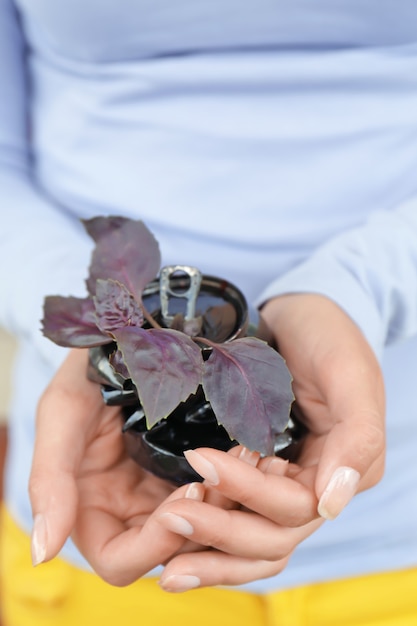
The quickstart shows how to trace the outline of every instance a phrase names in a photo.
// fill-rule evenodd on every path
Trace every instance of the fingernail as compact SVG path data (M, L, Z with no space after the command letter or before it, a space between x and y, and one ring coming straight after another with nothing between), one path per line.
M265 459L262 465L262 471L276 475L280 476L284 476L287 472L289 461L278 457L269 457Z
M319 501L318 508L318 512L320 516L328 520L333 520L345 507L353 497L355 495L360 478L359 472L349 467L338 467L331 477L329 482Z
M167 529L181 535L188 536L193 535L194 529L192 525L189 521L178 515L170 512L160 515L159 519Z
M189 463L191 464L195 471L203 477L210 485L215 486L219 484L220 480L214 465L198 452L194 450L184 450L184 455Z
M185 498L195 500L202 500L203 492L202 494L201 483L197 483L193 482L195 483L190 483L187 488L185 494Z
M200 579L196 576L192 575L172 575L164 579L159 581L159 584L163 590L170 592L182 592L190 590L199 587L201 583Z
M260 456L259 452L249 450L248 448L244 447L243 447L240 453L238 458L246 463L255 467L256 467L257 464L259 460Z
M46 522L44 516L40 514L37 514L34 519L33 529L32 530L31 547L32 565L36 566L44 561L46 556L47 538L47 533Z

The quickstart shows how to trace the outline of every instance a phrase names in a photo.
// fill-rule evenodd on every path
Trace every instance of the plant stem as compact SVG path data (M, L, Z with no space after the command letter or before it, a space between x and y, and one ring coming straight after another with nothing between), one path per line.
M162 329L161 325L156 321L148 311L142 302L141 304L142 308L143 315L145 319L149 324L152 328L158 329Z

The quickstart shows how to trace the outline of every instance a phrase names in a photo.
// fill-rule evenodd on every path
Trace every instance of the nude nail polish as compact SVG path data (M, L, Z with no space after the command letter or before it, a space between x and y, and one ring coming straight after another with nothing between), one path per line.
M328 520L333 520L345 507L356 493L361 474L352 468L343 466L336 469L331 477L327 486L320 499L318 506L318 512L320 516Z
M256 467L257 464L260 458L260 456L259 452L252 451L245 447L242 447L242 449L240 453L238 458L248 464L252 466Z
M31 553L33 566L37 566L45 560L47 544L47 534L46 521L43 515L37 514L34 519L31 541Z
M200 483L190 483L187 487L185 494L185 498L194 500L198 500L201 501L203 497L203 491L202 491Z
M198 452L194 450L184 450L184 455L196 472L206 480L209 485L215 486L219 484L220 480L216 469L213 464L209 461L202 455Z
M287 472L289 461L278 457L268 457L264 462L262 466L262 471L279 476L285 476Z
M159 580L159 584L163 590L170 592L182 592L190 590L199 587L201 583L200 579L196 576L190 575L172 575L163 580Z

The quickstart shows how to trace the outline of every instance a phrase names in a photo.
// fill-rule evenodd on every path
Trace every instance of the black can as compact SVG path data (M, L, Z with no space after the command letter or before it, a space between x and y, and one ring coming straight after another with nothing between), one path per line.
M122 430L128 454L144 468L159 477L178 485L203 480L185 460L184 450L202 447L211 447L225 451L238 444L217 421L216 417L201 387L167 417L148 429L144 412L139 401L137 391L131 380L123 378L110 366L109 357L115 348L114 343L90 349L89 378L101 384L102 396L106 404L120 406L124 422ZM217 343L229 342L241 337L255 336L273 345L272 335L258 311L249 307L243 293L228 281L217 277L201 274L196 268L177 265L162 268L160 276L146 286L142 297L143 303L153 319L162 327L175 328L177 323L185 324L198 335ZM292 448L301 431L291 416L287 428L276 438L275 453L284 457ZM210 348L202 346L203 358L209 357Z

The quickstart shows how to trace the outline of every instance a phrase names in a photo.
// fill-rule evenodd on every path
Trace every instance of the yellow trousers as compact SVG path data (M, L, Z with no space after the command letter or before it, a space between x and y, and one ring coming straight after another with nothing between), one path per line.
M417 569L369 576L322 584L317 584L260 596L239 591L216 588L199 589L180 594L170 594L161 590L154 579L145 578L126 588L116 588L107 584L93 574L75 568L59 558L35 568L31 566L29 539L16 525L7 512L3 510L2 525L1 565L2 589L0 600L2 608L2 626L136 626L345 626L417 626Z

